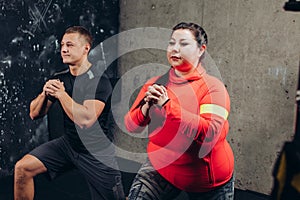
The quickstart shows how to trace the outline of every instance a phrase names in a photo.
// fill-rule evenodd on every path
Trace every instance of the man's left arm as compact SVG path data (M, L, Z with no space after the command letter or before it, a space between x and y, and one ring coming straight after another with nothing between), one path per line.
M101 101L97 100L85 100L82 105L75 102L66 92L62 92L58 97L58 99L60 102L65 112L71 120L81 128L88 128L92 126L97 120L98 118L101 114L105 106L105 103Z
M65 90L64 84L58 80L57 80L55 84L56 89L52 95L57 98L60 102L65 112L71 120L81 128L88 128L90 127L96 122L98 118L101 114L105 106L105 102L95 99L85 100L82 105L74 101L68 94Z

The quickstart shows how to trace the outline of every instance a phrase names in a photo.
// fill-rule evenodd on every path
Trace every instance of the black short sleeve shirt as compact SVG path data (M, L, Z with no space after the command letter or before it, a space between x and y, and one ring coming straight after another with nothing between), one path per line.
M112 91L112 87L109 79L106 74L101 71L94 66L93 66L86 72L78 76L74 76L67 70L57 73L53 77L53 79L58 79L64 83L65 90L68 94L76 103L81 104L86 100L98 100L105 103L105 107L102 113L92 127L83 129L79 127L69 118L65 112L63 112L64 118L64 132L65 136L68 140L74 149L80 151L100 149L107 147L111 143L112 137L112 133L109 127L107 127L108 123L107 124L108 119L111 114L110 107L110 98ZM48 97L53 101L56 101L56 99L52 97Z

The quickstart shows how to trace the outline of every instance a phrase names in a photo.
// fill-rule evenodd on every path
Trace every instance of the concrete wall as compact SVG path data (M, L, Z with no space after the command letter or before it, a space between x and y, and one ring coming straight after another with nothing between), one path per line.
M285 12L282 8L286 0L271 1L267 0L183 0L120 0L120 31L128 31L135 28L146 27L159 27L158 30L169 29L181 21L191 21L201 24L205 29L209 37L208 52L215 63L228 90L231 98L231 111L229 120L231 126L228 139L235 153L236 188L247 189L268 194L271 190L273 182L272 173L273 165L284 142L292 138L294 126L295 106L295 95L298 77L300 33L300 13ZM153 73L162 73L165 69L157 66L161 65L166 66L165 51L159 48L150 49L139 47L138 50L128 50L119 58L120 75L128 77L122 80L122 100L130 97L142 80L146 79ZM146 137L137 138L125 133L121 127L115 143L121 148L117 152L124 157L130 157L138 161L142 161L145 150ZM156 35L144 29L144 40L150 39L149 43L163 40L166 34ZM142 37L136 37L120 38L121 44L134 45L135 42L144 42ZM144 73L138 73L130 77L126 76L131 69L142 65L146 65ZM137 84L132 88L128 82L133 76ZM120 106L126 110L128 105L126 103ZM138 154L128 154L128 152L135 152ZM122 116L116 120L122 121Z

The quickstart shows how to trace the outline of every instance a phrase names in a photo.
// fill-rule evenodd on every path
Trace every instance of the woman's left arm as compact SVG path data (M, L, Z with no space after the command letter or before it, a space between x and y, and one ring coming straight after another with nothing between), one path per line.
M227 134L228 128L228 122L227 120L230 109L230 103L229 96L225 87L221 84L216 84L209 88L207 93L202 97L200 102L190 99L189 102L183 102L170 100L164 107L166 114L166 120L165 125L171 127L176 127L178 133L182 133L186 135L187 139L193 140L202 145L210 143L215 143L219 139L222 132ZM182 103L197 104L199 111L198 113L194 113L185 109L180 105Z

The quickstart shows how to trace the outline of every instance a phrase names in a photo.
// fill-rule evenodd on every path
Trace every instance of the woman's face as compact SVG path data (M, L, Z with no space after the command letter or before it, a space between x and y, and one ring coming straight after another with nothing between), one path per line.
M206 48L204 44L201 48L200 48L192 32L188 29L177 29L179 30L175 30L171 36L167 50L167 57L170 64L177 70L181 72L188 72L197 67L200 58Z

